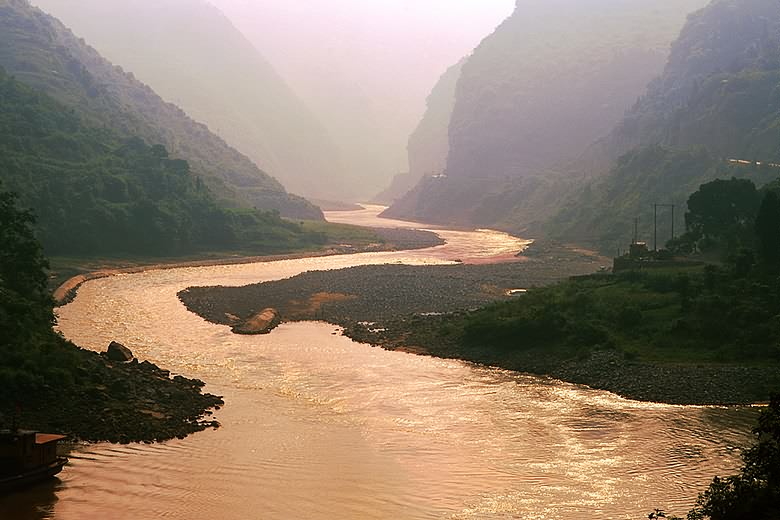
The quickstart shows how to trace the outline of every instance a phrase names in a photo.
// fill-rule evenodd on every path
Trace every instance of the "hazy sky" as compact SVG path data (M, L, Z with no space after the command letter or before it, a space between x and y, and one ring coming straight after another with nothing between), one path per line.
M377 159L377 166L391 173L406 169L405 143L423 112L425 99L435 82L446 69L468 53L514 10L514 0L209 0L223 11L277 69L334 133L337 140L345 141L353 133L364 134L373 132L388 155Z

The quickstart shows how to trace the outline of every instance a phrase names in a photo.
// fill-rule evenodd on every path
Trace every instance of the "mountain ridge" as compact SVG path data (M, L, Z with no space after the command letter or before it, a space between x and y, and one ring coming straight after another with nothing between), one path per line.
M36 0L38 5L45 8L83 36L107 58L131 71L164 98L177 104L195 119L205 123L233 147L249 157L265 171L277 178L291 191L316 198L331 198L349 192L349 185L341 177L341 157L326 129L270 63L218 8L211 3L193 0L137 0L131 3L117 0Z
M584 173L571 166L597 137L610 131L654 76L661 71L668 54L668 46L678 34L687 13L695 6L703 5L704 0L692 0L684 3L668 1L653 5L619 0L602 0L595 6L564 0L553 2L519 2L515 13L482 42L465 64L457 86L455 106L449 128L449 150L446 175L435 182L427 179L389 209L388 216L451 224L502 227L517 231L533 221L550 217L549 201L563 193Z
M172 154L190 160L194 172L203 178L219 197L235 205L275 210L289 217L322 219L321 211L303 199L287 193L278 181L263 172L246 157L230 147L204 125L196 122L178 107L161 99L151 88L135 79L133 75L105 60L97 51L75 35L60 22L24 0L1 0L0 9L0 65L22 82L46 92L95 123L113 128L128 137L139 136L151 142L164 144Z

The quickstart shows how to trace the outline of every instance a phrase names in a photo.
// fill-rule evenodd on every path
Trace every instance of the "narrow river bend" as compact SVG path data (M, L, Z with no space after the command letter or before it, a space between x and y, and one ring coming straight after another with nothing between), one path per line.
M121 446L102 444L77 449L59 481L12 498L10 519L110 520L379 519L522 519L643 518L656 506L682 514L713 476L734 471L738 465L738 447L748 442L754 410L742 408L677 407L628 401L602 391L495 369L372 348L342 337L336 327L323 323L284 324L268 336L235 336L227 327L210 324L184 309L175 294L191 285L239 285L288 277L306 270L322 270L374 263L436 264L454 260L505 256L524 245L516 239L496 232L444 232L448 245L416 252L374 253L229 266L151 271L96 280L83 285L74 302L58 310L62 334L82 346L102 351L112 339L128 345L139 358L208 383L207 391L225 396L226 407L215 414L224 427L163 444ZM329 214L332 220L374 224L376 211Z

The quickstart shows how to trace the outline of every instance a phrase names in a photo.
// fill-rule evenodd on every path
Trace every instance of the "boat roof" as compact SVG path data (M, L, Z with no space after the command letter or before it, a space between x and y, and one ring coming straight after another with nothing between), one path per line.
M65 439L66 437L62 435L52 434L36 433L35 443L39 445L43 444L47 444L52 442L56 442Z

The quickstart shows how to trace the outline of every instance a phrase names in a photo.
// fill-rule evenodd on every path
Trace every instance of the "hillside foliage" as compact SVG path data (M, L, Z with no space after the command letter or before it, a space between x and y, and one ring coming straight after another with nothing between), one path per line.
M745 177L760 186L777 176L778 168L771 165L780 159L780 148L777 143L780 127L780 5L773 0L717 0L690 16L672 51L663 74L649 85L646 92L612 132L589 150L590 158L600 164L616 164L605 177L588 183L583 190L569 197L559 215L551 220L549 230L560 238L571 240L580 237L610 253L632 235L633 218L639 217L642 238L646 239L651 231L653 204L675 204L677 208L677 228L681 229L686 193L715 178ZM741 160L751 164L727 164L731 160Z
M19 208L16 196L0 188L0 332L0 428L9 428L15 425L45 431L55 431L85 440L119 442L165 440L186 435L218 424L203 418L207 409L224 404L221 398L201 392L202 382L181 377L170 379L169 374L150 363L113 363L97 353L80 349L52 330L55 319L52 300L47 289L47 262L34 235L35 218L30 212ZM163 420L150 419L147 414L150 408L157 410Z
M288 194L278 181L261 170L245 156L230 147L204 125L194 121L178 107L164 101L151 88L137 80L133 75L112 64L57 20L31 5L28 0L0 0L0 64L19 81L49 95L76 113L92 126L109 128L120 137L127 139L138 137L149 143L161 144L174 156L188 161L193 173L202 178L216 196L228 204L238 207L277 210L284 216L295 218L322 219L322 212L304 199Z
M60 255L119 255L123 254L164 255L216 249L248 249L260 252L274 252L323 242L325 237L318 233L307 234L296 224L283 220L274 212L222 208L199 177L193 176L187 161L170 157L164 146L146 144L141 138L123 138L108 128L89 125L78 115L48 96L24 85L0 71L0 177L6 188L18 193L23 206L34 210L38 218L38 234L48 253Z
M284 184L285 188L294 192L325 199L344 195L352 187L345 182L339 154L323 126L274 68L217 7L209 3L190 0L86 0L36 0L35 5L59 19L111 61L132 72L164 99L173 100L194 119L207 125L214 132Z
M769 165L743 164L731 164L718 158L703 148L676 149L656 145L634 150L621 157L608 176L586 184L562 206L558 213L545 224L546 230L556 238L590 244L608 254L616 254L617 249L626 249L633 239L635 219L638 219L638 239L654 245L656 239L659 247L672 238L672 209L667 205L674 205L674 231L677 237L686 231L686 212L690 211L688 196L702 185L717 179L741 179L754 185L764 185L777 177L780 170ZM707 223L687 222L691 226L707 226ZM654 204L663 204L655 215ZM696 203L696 197L691 202Z

